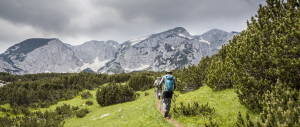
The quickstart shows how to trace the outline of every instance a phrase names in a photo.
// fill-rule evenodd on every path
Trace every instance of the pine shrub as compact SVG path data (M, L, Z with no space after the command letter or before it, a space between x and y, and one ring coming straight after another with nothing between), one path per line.
M235 126L236 124L236 127L254 127L255 125L253 121L251 119L249 114L247 112L246 117L245 119L239 111L237 119Z
M180 91L187 91L194 90L198 88L199 88L205 84L205 80L207 75L207 71L211 61L211 58L209 57L204 57L206 58L202 58L202 59L198 65L193 65L183 69L177 70L176 70L174 74L177 79L176 82L176 89Z
M93 89L97 87L102 84L109 82L108 75L101 74L81 73L56 74L54 73L52 74L36 74L20 75L0 74L0 79L2 79L11 82L11 83L0 88L0 104L4 104L9 103L10 105L15 107L20 106L39 108L40 107L44 108L56 103L59 101L73 98L77 95L82 91L88 89Z
M55 110L58 115L61 115L66 118L71 117L73 114L73 110L71 106L67 104L65 104L63 105L58 107L57 106Z
M234 87L233 86L233 80L232 76L234 75L234 70L231 65L230 63L226 62L220 58L218 57L220 56L214 56L212 59L212 61L207 70L207 74L206 77L205 82L208 86L214 90L222 90L230 88Z
M79 107L77 106L72 106L72 110L75 111L79 110Z
M86 101L85 104L88 105L93 105L93 101Z
M149 89L153 87L154 79L152 77L145 75L136 75L132 76L129 80L128 85L136 91L143 91Z
M114 104L121 103L134 100L136 96L134 90L130 87L128 85L124 85L115 83L110 83L109 85L103 86L97 90L96 97L97 95L97 100L98 104L102 106L106 106Z
M285 1L279 0L267 0L265 6L260 6L258 13L248 24L248 28L239 35L234 38L228 46L228 61L237 69L236 74L234 77L234 87L236 87L240 101L246 106L254 111L260 112L260 120L253 126L282 127L299 127L300 123L299 114L300 108L299 95L300 87L299 83L300 79L300 26L300 8L299 10L300 0L289 0ZM251 121L246 119L243 124L238 124L241 125L248 126L245 121ZM237 123L243 123L241 119Z
M235 77L235 86L237 89L241 102L251 109L258 111L261 111L263 105L259 102L267 91L272 89L272 87L276 85L277 80L284 82L289 87L299 90L300 72L300 29L300 17L299 0L290 0L286 1L276 0L267 0L266 6L260 6L257 15L248 22L248 28L233 39L226 49L226 55L229 62L237 69Z
M22 116L17 116L12 118L6 117L0 117L0 126L3 127L63 127L63 124L64 116L57 114L57 112L48 112L50 111L43 112L39 112L39 111L20 117Z
M265 126L280 127L284 126L289 127L295 127L300 126L300 118L299 120L300 112L300 94L299 90L294 89L287 87L288 85L279 81L278 81L274 87L272 87L272 90L266 92L260 103L263 105L263 110L260 116L261 119L259 123L260 126Z
M214 120L213 120L210 116L209 121L207 124L206 122L204 126L207 127L219 127L219 124Z
M89 111L88 109L81 109L76 112L76 117L81 118L85 117L87 113L88 115Z
M175 104L174 105L172 109L173 109L173 112L174 116L182 116L180 115L189 116L209 116L215 113L215 109L209 106L208 104L202 105L200 103L196 102L184 104L182 101L179 105Z
M7 127L5 126L9 127L13 127L15 125L14 122L15 124L15 119L8 117L0 117L0 127Z
M92 94L88 91L84 91L86 92L81 93L81 98L86 99L90 98L91 96L92 98Z
M122 74L118 74L110 75L109 78L109 82L119 83L126 82L130 79L131 75L129 74L124 73Z

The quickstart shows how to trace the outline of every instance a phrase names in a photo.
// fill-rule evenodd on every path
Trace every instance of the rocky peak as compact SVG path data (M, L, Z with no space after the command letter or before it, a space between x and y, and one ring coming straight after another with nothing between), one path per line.
M11 47L4 53L0 55L0 71L9 72L19 74L51 72L79 72L84 71L89 72L93 71L103 73L118 73L147 70L156 71L164 71L162 70L181 68L193 64L197 64L202 57L211 55L215 53L238 32L228 32L217 29L213 29L203 34L204 35L192 36L184 27L177 27L162 32L127 41L122 44L112 40L104 41L99 41L95 40L89 41L81 45L73 46L62 42L58 39L52 38L48 39L40 38L36 38L28 39Z
M210 31L203 33L205 34L200 35L201 38L208 41L212 43L220 43L225 41L222 39L227 39L231 37L232 35L231 33L218 29L211 29L213 30L208 30Z
M177 27L160 33L154 34L150 37L154 38L152 37L156 37L158 36L162 38L169 37L179 36L180 37L191 38L191 35L190 34L185 28L181 27Z
M41 47L48 44L49 40L50 41L55 39L51 39L37 38L30 38L32 39L28 39L21 42L12 46L13 47L8 48L4 54L17 53L22 53L26 54L32 51L37 48Z

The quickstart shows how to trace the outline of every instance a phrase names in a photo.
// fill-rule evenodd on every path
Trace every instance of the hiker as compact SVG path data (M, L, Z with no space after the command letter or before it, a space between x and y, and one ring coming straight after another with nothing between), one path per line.
M157 77L157 78L154 83L155 90L157 99L160 99L161 97L161 84L160 86L161 77Z
M167 71L165 76L163 76L160 82L160 86L162 83L162 91L163 91L162 95L162 99L164 114L164 118L169 117L169 113L171 105L172 95L173 97L173 92L175 89L176 88L175 77L173 76L171 71Z

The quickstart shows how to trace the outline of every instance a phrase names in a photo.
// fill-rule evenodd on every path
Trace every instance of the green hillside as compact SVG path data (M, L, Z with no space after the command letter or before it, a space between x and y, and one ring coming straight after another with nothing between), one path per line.
M176 81L176 90L173 100L171 111L171 119L164 119L157 108L157 104L152 87L155 77L162 76L164 73L150 72L139 72L109 75L105 74L83 73L69 73L63 74L55 73L20 75L14 75L6 73L0 73L0 80L12 83L0 87L0 127L87 127L96 127L100 126L107 127L142 127L179 126L196 127L200 126L211 127L299 127L300 123L300 47L300 0L283 1L279 0L266 0L266 5L260 6L256 15L247 21L247 28L236 36L215 55L203 58L198 64L173 71Z
M199 89L185 94L179 94L177 98L176 99L176 103L180 103L181 102L185 103L194 102L201 102L199 103L204 104L208 103L211 107L214 107L216 111L214 115L212 116L213 120L213 121L217 121L218 125L226 127L233 126L234 126L235 123L237 118L238 112L240 112L244 114L248 111L246 107L240 104L237 95L234 91L234 89L228 89L221 91L214 91L210 88L206 86L204 86ZM189 117L179 116L181 117L175 119L182 123L183 123L187 126L190 127L198 126L199 125L203 125L209 121L209 117L203 117L199 116L195 117ZM256 115L252 114L252 116L256 117Z
M55 108L64 104L69 104L73 106L78 106L81 108L87 108L91 112L82 118L73 117L69 119L65 120L65 127L92 127L101 125L107 127L126 126L130 127L133 126L154 127L165 126L163 127L172 126L162 116L159 112L155 105L156 101L154 94L154 90L152 89L145 92L150 93L146 97L144 92L139 92L140 96L137 100L130 102L123 103L110 106L102 107L98 105L95 98L96 90L89 91L92 93L93 97L88 99L83 99L79 96L72 99L66 101L62 101L57 104L53 105L48 108L41 109L42 111L49 110L54 110ZM204 104L208 103L210 106L215 108L216 112L213 116L213 120L218 121L217 123L221 126L227 127L235 124L238 112L242 112L244 115L248 110L240 104L237 95L233 89L229 89L222 91L213 92L211 88L204 86L197 90L183 94L177 93L176 103L185 102L185 103L192 102L196 101ZM191 117L186 117L182 116L174 119L188 127L203 125L208 122L208 118L199 116ZM94 101L94 105L89 106L84 103L88 100Z
M123 127L141 126L150 127L167 127L171 125L166 122L159 112L155 107L155 100L153 90L146 91L150 95L145 96L144 92L140 92L140 96L137 100L130 102L123 103L110 106L102 107L98 105L95 98L96 90L91 91L93 98L87 99L81 99L80 95L73 99L65 101L62 101L55 105L50 106L48 109L54 109L58 106L65 104L69 104L73 106L78 106L81 108L85 107L91 111L83 118L78 118L74 117L66 120L64 125L67 127L97 127L95 126L116 127L116 126ZM95 103L90 106L85 105L86 100L91 100ZM41 109L44 111L47 109Z

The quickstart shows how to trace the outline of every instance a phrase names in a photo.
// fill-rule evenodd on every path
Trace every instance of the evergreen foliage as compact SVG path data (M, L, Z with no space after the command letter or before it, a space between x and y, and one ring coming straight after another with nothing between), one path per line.
M265 127L263 126L272 127L298 127L300 126L300 122L299 118L300 114L300 94L299 90L293 89L286 86L289 86L285 84L279 81L278 81L275 86L272 87L272 90L266 92L260 101L263 106L262 112L261 112L260 116L260 120L256 123L254 124L253 120L250 119L248 113L245 119L240 115L238 117L237 126L240 127Z
M300 125L300 118L299 120L300 112L300 94L299 90L288 87L289 85L286 84L279 81L278 81L275 86L272 87L272 90L267 91L264 95L261 101L261 103L263 106L263 110L260 116L261 120L258 124L260 126L284 127L299 127Z
M103 86L97 90L96 96L98 104L102 106L106 106L114 104L121 103L134 100L136 96L135 97L135 93L133 89L127 85L125 85L114 83L110 83L110 84Z
M129 79L128 84L132 89L133 87L133 90L138 91L143 91L149 89L153 87L154 79L152 77L145 75L135 75L133 76Z
M273 91L272 87L277 85L278 80L283 82L286 86L286 87L299 90L300 72L300 20L299 1L295 0L288 0L287 2L278 0L267 0L267 6L260 6L260 8L257 15L250 20L252 21L248 23L248 28L238 36L236 36L228 46L227 54L228 61L233 64L233 67L237 70L234 77L235 81L235 85L238 90L239 97L242 103L252 109L259 111L263 105L259 102L267 91Z
M130 79L131 75L129 74L124 73L120 74L116 74L109 76L109 82L113 82L118 83L126 82Z
M81 109L77 111L76 116L76 117L81 118L85 117L87 113L88 114L90 111L87 109Z
M205 123L205 127L219 127L218 123L210 118L208 123Z
M89 105L93 105L93 101L86 101L86 103L84 104Z
M85 89L93 89L102 84L108 82L108 75L97 74L85 73L79 73L77 74L45 74L23 75L18 75L0 74L0 78L5 80L11 82L11 83L0 88L0 104L8 103L12 106L17 107L17 106L46 107L59 101L69 99L75 96L81 91Z
M190 89L194 90L204 85L207 73L207 69L210 64L211 60L211 58L207 57L203 58L202 59L198 65L189 66L189 67L180 70L176 70L174 74L176 77L177 78L176 89L180 91L184 91L188 89Z
M239 113L237 118L236 127L254 127L255 124L254 123L251 119L249 114L247 112L246 117L246 118L245 120L240 112Z
M92 98L92 94L90 92L86 91L82 93L81 94L81 98L86 99L90 98L91 96Z
M248 28L235 37L215 55L210 58L211 60L206 70L206 76L203 82L215 90L220 90L232 87L236 89L240 102L253 111L261 113L260 120L256 123L251 122L251 118L246 116L246 121L240 116L236 126L258 126L287 127L299 126L299 117L300 65L300 17L299 0L266 0L266 5L259 7L258 13L247 22ZM191 80L183 76L191 75L185 72L192 72L195 76L198 72L193 72L193 67L181 72L179 77L182 82L186 79Z
M212 57L211 64L208 66L206 78L204 82L210 87L214 90L221 90L229 88L232 88L233 84L233 80L232 78L234 75L234 69L230 63L225 61L221 56L215 55L217 56ZM218 53L222 54L225 49L224 48Z
M71 106L66 104L65 104L61 106L56 108L55 110L57 114L63 116L65 118L71 117L73 114L73 110Z
M215 109L209 106L208 104L202 105L197 102L189 103L185 104L182 102L181 102L178 107L176 104L174 104L173 111L174 116L178 116L182 115L187 116L200 116L198 115L204 116L208 116L214 114L215 110Z
M29 112L29 114L16 116L17 117L0 117L0 126L3 127L63 127L64 122L62 121L65 119L73 116L75 112L75 108L70 106L71 105L65 105L58 107L54 110L56 111L51 111L39 112L41 111L33 112Z

